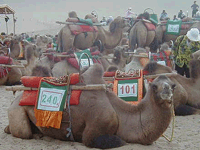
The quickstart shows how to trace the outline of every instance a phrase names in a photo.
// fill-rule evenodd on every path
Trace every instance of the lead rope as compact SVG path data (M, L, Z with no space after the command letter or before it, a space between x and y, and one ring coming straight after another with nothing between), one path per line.
M66 136L68 139L70 136L70 140L73 141L74 141L74 138L72 132L72 121L70 107L70 101L71 95L70 80L70 75L68 78L68 84L67 88L68 86L67 91L67 104L68 108L69 120L69 127L66 129L68 132Z
M173 139L174 134L175 122L175 114L174 110L173 97L172 99L172 112L173 116L172 121L172 129L171 138L169 139L166 135L162 134L163 137L169 142L171 142Z

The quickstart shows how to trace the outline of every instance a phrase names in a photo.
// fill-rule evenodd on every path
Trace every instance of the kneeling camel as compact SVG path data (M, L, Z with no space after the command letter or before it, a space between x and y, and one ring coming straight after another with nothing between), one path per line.
M75 141L80 142L89 147L93 147L105 149L106 148L112 148L121 146L125 144L125 142L130 143L137 143L146 145L151 144L159 138L167 128L172 118L172 103L173 91L175 84L170 79L165 76L159 76L152 82L146 95L142 101L137 105L132 105L119 98L111 91L82 91L79 105L71 106L72 128L72 133ZM34 106L19 106L19 102L21 98L20 94L11 105L8 111L9 124L5 129L5 133L10 133L15 137L26 139L33 138L33 133L30 127L36 125L36 119L34 115ZM71 140L66 137L68 131L66 130L69 126L68 120L69 120L68 108L65 108L63 115L63 121L60 129L37 127L42 134L61 140ZM102 66L95 64L81 74L81 81L85 84L104 84L103 75L104 74Z

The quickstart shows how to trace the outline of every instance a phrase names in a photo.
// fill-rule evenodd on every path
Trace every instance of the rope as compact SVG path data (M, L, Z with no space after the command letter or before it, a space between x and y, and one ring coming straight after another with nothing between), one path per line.
M173 116L172 121L172 129L171 138L169 138L165 135L164 134L162 135L168 142L172 142L174 134L175 122L175 114L174 109L173 98L172 101L172 112Z

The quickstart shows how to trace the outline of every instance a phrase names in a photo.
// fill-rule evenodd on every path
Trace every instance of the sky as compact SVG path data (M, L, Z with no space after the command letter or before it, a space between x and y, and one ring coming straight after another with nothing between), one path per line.
M186 13L190 16L192 11L191 6L194 1L192 0L178 0L174 1L168 0L112 0L98 0L100 1L94 0L0 0L0 4L8 4L16 12L15 17L17 18L16 27L16 33L19 34L23 32L32 32L40 30L49 29L53 29L61 26L55 23L57 21L65 21L68 17L68 12L73 11L77 12L78 17L84 18L86 14L90 14L94 9L97 13L99 22L103 16L107 17L111 16L115 17L120 16L125 16L125 13L128 8L131 7L133 12L137 14L143 13L146 8L151 8L147 12L157 14L158 18L163 9L165 9L171 19L173 15L177 15L180 9L181 9ZM6 25L4 19L5 15L0 15L0 32L6 32ZM7 15L10 19L8 22L8 32L9 34L13 32L13 20L12 15ZM197 1L200 6L200 2Z

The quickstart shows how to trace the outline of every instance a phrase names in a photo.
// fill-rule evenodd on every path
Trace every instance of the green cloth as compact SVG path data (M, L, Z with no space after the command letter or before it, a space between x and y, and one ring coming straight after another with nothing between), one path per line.
M79 23L83 23L88 25L93 26L93 23L91 19L85 19L77 18L79 19Z
M166 30L166 34L179 35L180 33L182 22L181 20L169 20L167 21Z
M158 19L156 14L150 14L150 21L151 21L155 24L157 25L158 23Z
M179 36L176 40L172 49L172 53L173 53L175 59L175 63L180 67L183 67L185 63L189 69L189 63L191 59L191 54L195 52L200 49L200 43L199 41L195 42L196 41L191 41L190 46L187 45L187 43L188 39L186 35L183 35Z

